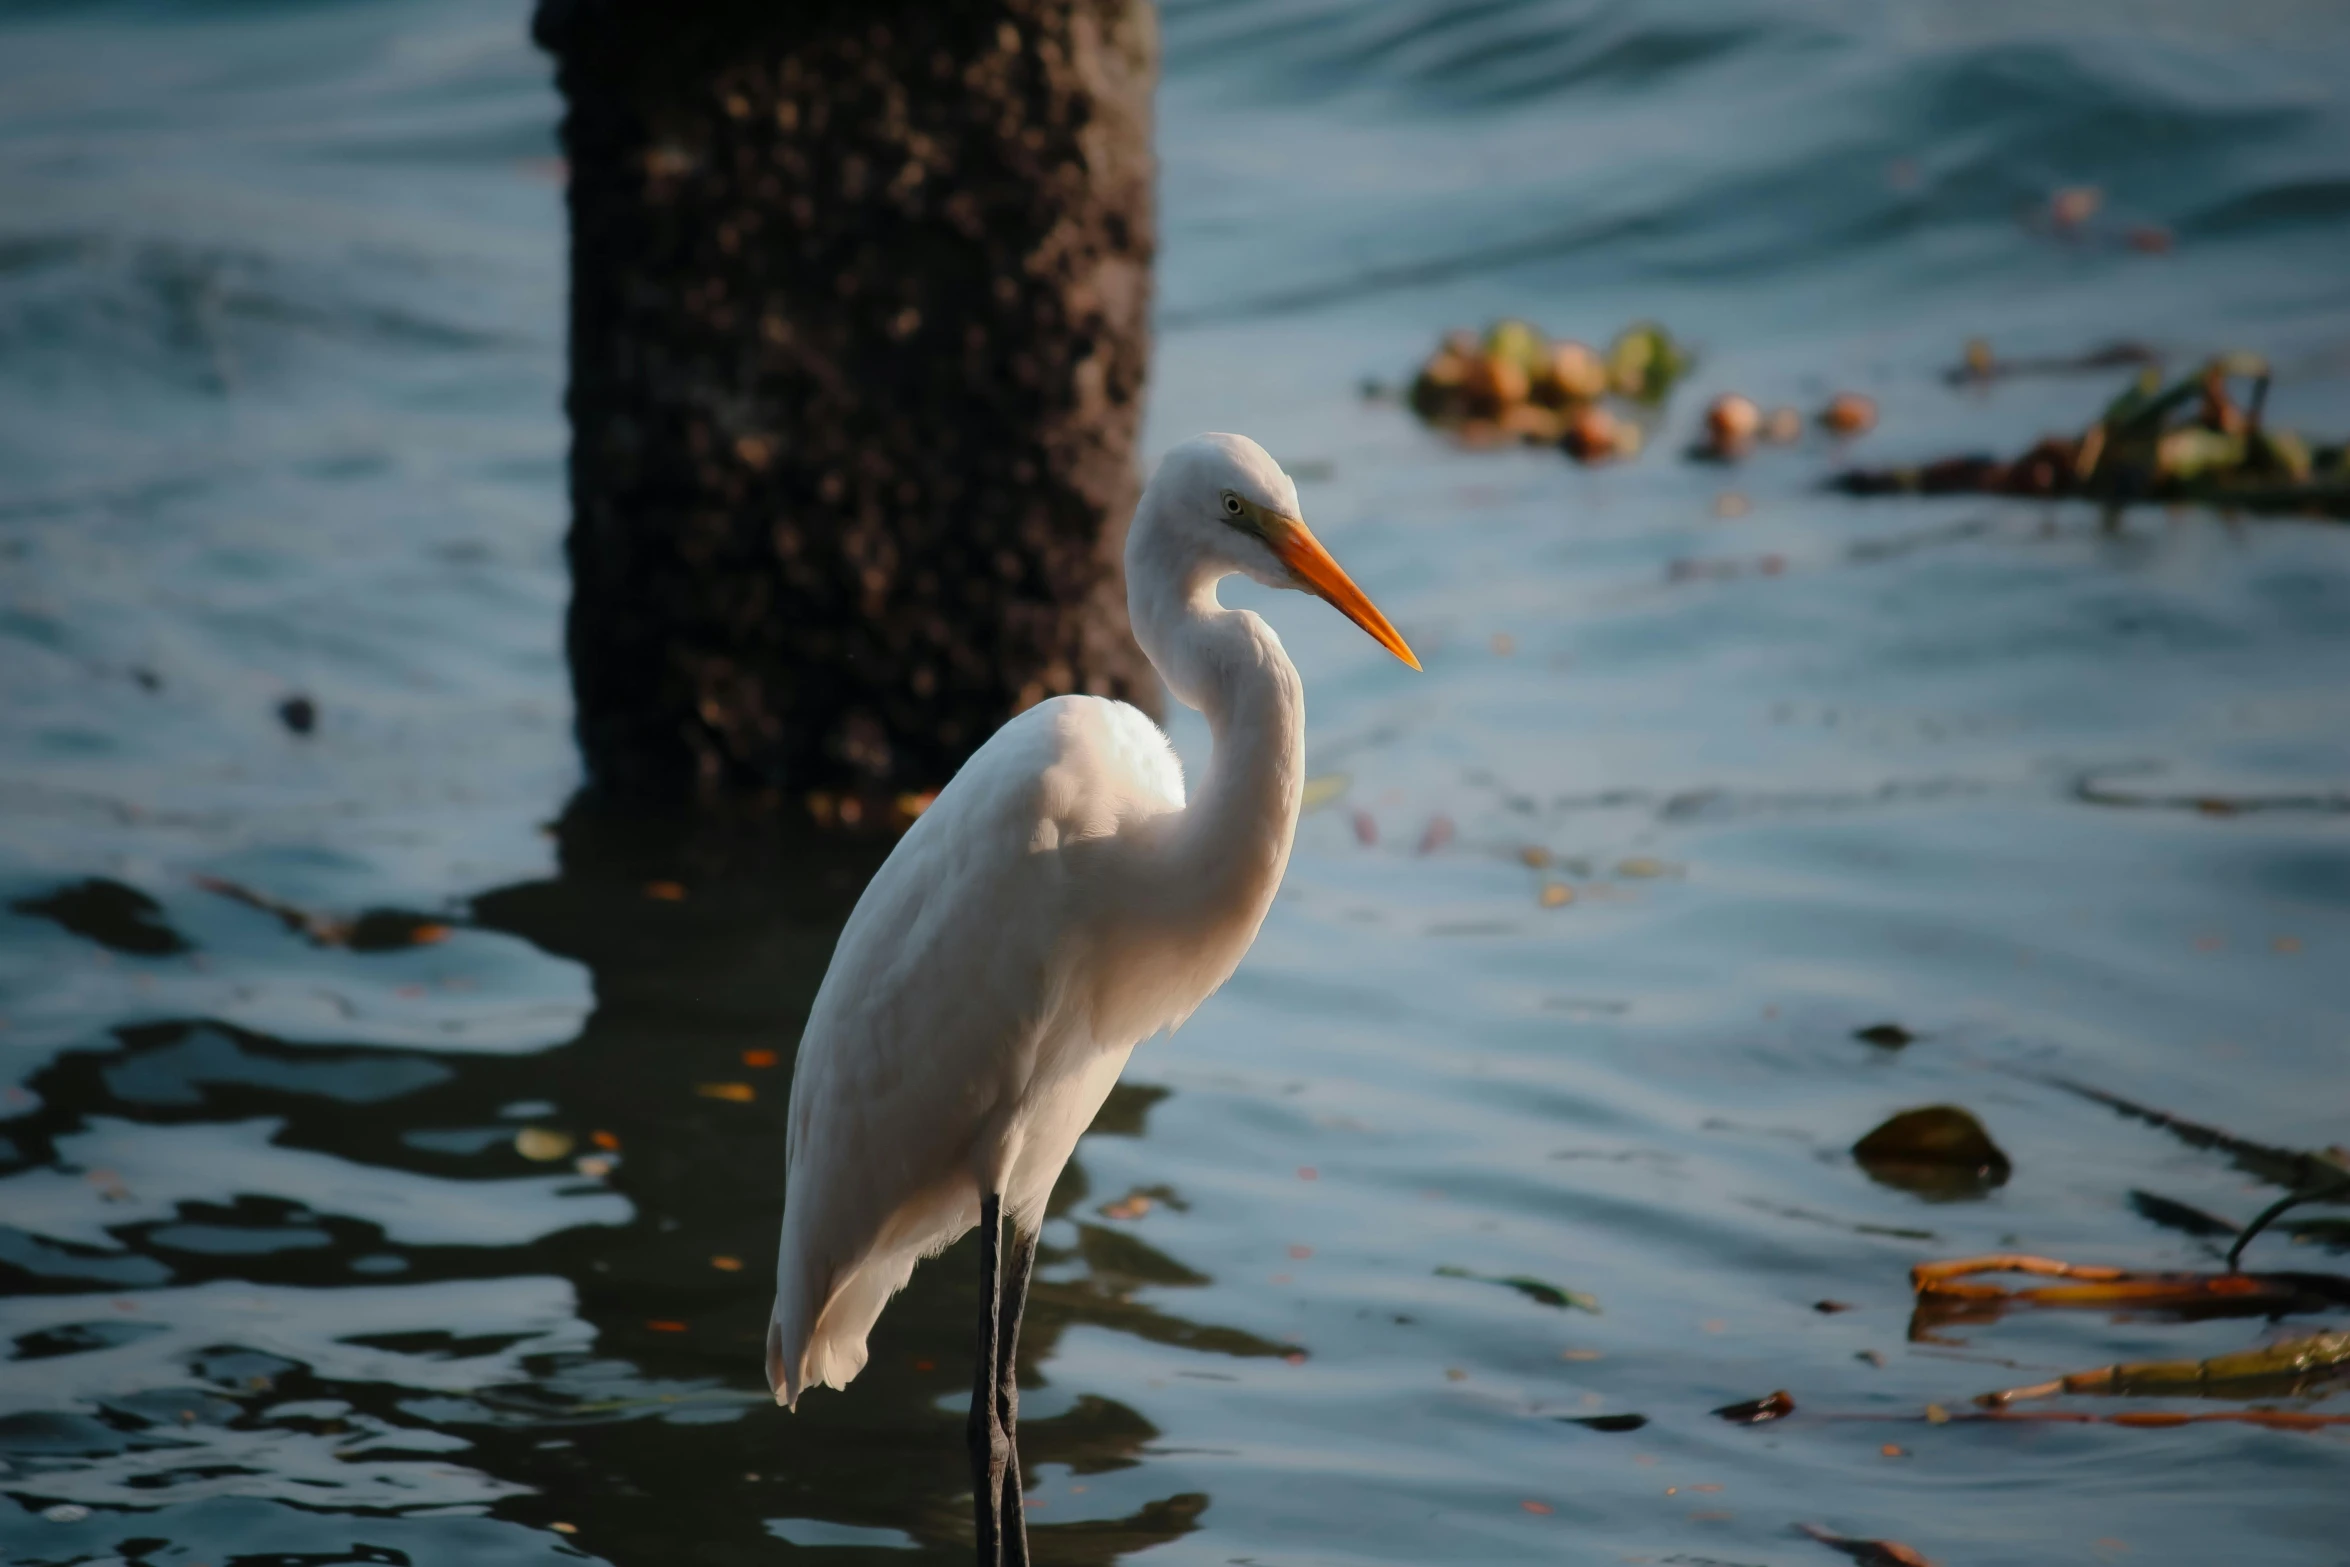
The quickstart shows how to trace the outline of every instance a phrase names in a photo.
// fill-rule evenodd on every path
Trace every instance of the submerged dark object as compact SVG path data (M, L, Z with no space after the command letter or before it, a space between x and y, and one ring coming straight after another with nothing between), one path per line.
M1957 1106L1937 1105L1902 1111L1875 1128L1853 1146L1853 1156L1874 1180L1932 1198L1973 1196L2007 1181L2012 1164L1972 1114Z
M1648 1416L1636 1413L1621 1413L1604 1415L1573 1417L1565 1416L1555 1417L1559 1423L1573 1424L1597 1431L1609 1433L1627 1433L1643 1429L1649 1422Z
M557 60L571 225L569 651L584 761L595 788L630 799L800 801L809 790L879 801L938 786L1009 716L1057 692L1092 691L1155 706L1158 687L1127 628L1119 559L1133 501L1155 238L1150 135L1156 24L1136 0L989 0L973 4L655 5L646 0L541 0L533 33Z
M1816 1525L1807 1523L1797 1526L1806 1536L1847 1556L1867 1567L1934 1567L1933 1563L1913 1548L1896 1541L1842 1536Z
M1793 1413L1797 1405L1787 1390L1777 1390L1762 1397L1721 1406L1711 1411L1717 1417L1732 1423L1759 1424L1777 1420Z
M1920 1036L1896 1023L1887 1022L1868 1026L1855 1031L1854 1036L1858 1040L1884 1049L1897 1050L1905 1047Z
M276 709L277 716L288 730L297 735L308 735L314 731L317 723L318 711L315 701L306 695L296 693L281 700Z

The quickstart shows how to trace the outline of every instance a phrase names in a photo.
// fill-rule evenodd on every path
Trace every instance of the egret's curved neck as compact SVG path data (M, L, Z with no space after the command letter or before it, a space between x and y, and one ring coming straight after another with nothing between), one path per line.
M1128 559L1128 606L1136 638L1179 701L1204 713L1214 741L1213 754L1165 851L1177 863L1163 884L1191 889L1203 915L1244 920L1252 936L1286 867L1302 795L1304 713L1301 681L1277 638L1257 616L1225 608L1217 601L1216 583L1233 568L1185 550L1180 541L1145 535L1136 537Z

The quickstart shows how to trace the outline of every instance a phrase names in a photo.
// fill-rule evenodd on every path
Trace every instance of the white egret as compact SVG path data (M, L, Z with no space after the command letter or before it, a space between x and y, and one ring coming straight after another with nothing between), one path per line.
M979 1226L984 1283L969 1436L981 1563L1027 1562L1016 1451L1016 1339L1040 1222L1050 1190L1138 1042L1180 1024L1231 975L1256 935L1286 867L1302 797L1303 705L1300 678L1273 631L1256 614L1219 605L1216 584L1232 573L1322 596L1415 670L1412 650L1305 527L1292 481L1256 443L1234 434L1207 434L1166 456L1138 505L1125 552L1128 603L1134 634L1176 698L1208 717L1214 754L1191 803L1169 740L1140 710L1110 699L1061 695L1016 716L985 743L908 831L862 894L840 937L801 1040L788 1113L786 1204L766 1360L775 1400L791 1407L810 1386L844 1387L866 1362L868 1330L917 1263Z

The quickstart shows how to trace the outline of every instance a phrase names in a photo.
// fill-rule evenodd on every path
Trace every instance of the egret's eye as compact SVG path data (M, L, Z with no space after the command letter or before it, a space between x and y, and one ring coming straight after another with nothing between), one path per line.
M1238 496L1228 492L1223 497L1223 508L1227 515L1236 518L1242 515L1244 510L1244 504Z

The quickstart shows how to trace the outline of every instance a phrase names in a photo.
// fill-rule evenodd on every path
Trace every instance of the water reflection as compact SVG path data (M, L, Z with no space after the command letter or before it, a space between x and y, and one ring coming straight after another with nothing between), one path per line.
M61 1056L27 1083L35 1107L6 1125L15 1149L0 1240L0 1337L14 1346L0 1410L0 1445L25 1514L0 1525L0 1546L71 1552L98 1526L35 1516L57 1506L141 1510L141 1536L202 1552L289 1534L254 1511L265 1502L390 1514L369 1538L418 1560L457 1541L414 1513L471 1507L551 1534L466 1536L491 1559L531 1559L568 1543L625 1560L660 1560L688 1510L699 1560L744 1558L773 1543L958 1552L969 1525L961 1429L974 1284L967 1246L925 1267L884 1319L859 1383L786 1416L767 1402L759 1365L780 1202L781 1126L793 1044L841 923L887 845L786 826L658 824L578 805L557 824L558 874L479 896L459 942L501 932L589 970L597 1003L573 1041L529 1054L440 1053L281 1039L204 1018L138 1021ZM1295 1347L1168 1309L1208 1277L1093 1212L1080 1162L1056 1191L1022 1351L1031 1386L1069 1329L1086 1324L1211 1357L1282 1357ZM1137 1409L1089 1392L1057 1402L1041 1391L1025 1432L1028 1461L1081 1477L1134 1466L1160 1433ZM202 952L138 890L89 880L17 906L107 948L157 959ZM1040 1562L1102 1562L1194 1529L1208 1498L1184 1491L1113 1518L1037 1522ZM1095 1135L1138 1137L1165 1089L1127 1085L1105 1107Z

